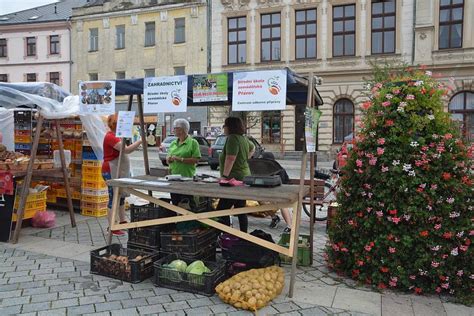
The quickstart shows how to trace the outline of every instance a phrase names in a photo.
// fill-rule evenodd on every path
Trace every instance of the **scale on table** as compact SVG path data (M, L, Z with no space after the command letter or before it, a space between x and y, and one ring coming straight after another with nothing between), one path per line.
M245 176L243 180L244 184L249 185L253 187L274 187L279 186L282 184L280 175L271 175L267 176L259 175L252 175L250 176Z

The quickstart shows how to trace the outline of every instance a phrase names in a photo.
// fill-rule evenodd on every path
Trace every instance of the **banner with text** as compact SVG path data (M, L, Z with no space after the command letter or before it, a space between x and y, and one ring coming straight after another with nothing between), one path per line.
M316 152L317 148L318 127L320 118L323 112L318 109L314 108L307 108L305 111L305 136L306 148L307 152Z
M196 103L204 102L223 101L228 101L228 76L226 73L219 74L193 75L193 102Z
M186 112L187 108L187 76L160 77L152 77L144 78L144 113L158 113L181 112Z
M275 110L284 110L286 106L287 70L270 70L268 71L242 72L234 73L233 84L233 92L232 111L252 111Z
M106 115L115 113L115 81L84 81L79 83L80 103L80 114L93 114Z

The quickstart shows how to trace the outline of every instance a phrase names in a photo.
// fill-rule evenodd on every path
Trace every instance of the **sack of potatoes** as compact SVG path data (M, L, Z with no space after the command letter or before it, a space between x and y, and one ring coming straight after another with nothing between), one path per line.
M253 269L242 272L216 286L216 292L221 300L238 308L255 311L264 307L272 300L280 294L284 285L284 272L282 268L275 266L265 268Z

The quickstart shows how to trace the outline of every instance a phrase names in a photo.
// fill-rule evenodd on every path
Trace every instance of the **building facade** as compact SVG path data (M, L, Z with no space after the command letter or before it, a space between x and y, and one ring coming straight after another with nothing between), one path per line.
M0 82L53 82L69 91L71 79L70 28L69 18L73 7L84 5L87 0L68 0L46 5L35 8L0 16Z
M208 72L207 11L206 1L187 2L177 1L136 0L126 2L118 0L96 0L81 8L75 9L71 20L73 45L73 92L77 93L79 82L87 80L108 80L204 73ZM168 134L172 131L169 125L172 121L166 117L190 117L193 125L207 126L207 108L191 109L182 115L177 113L166 115L161 113L158 117L158 131ZM126 98L117 98L117 109L124 109L126 105Z
M366 100L364 78L369 78L372 70L371 64L388 62L413 65L424 64L428 69L440 74L442 80L452 79L456 87L445 107L453 113L453 119L460 120L466 136L471 137L474 132L474 29L473 20L468 18L474 14L474 1L460 0L435 0L431 1L397 0L372 1L367 0L221 0L213 1L211 30L212 36L212 72L243 70L274 69L289 67L300 74L307 75L310 71L324 80L318 89L324 101L318 139L321 155L326 154L329 159L337 148L353 133L362 102ZM284 111L246 113L249 134L261 140L268 149L275 151L302 151L302 130L304 126L300 107L288 106ZM230 109L212 108L210 116L211 125L220 125Z

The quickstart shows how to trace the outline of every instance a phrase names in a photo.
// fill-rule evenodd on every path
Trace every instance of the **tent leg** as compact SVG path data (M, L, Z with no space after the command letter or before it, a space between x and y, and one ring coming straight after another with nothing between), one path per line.
M144 117L143 110L143 106L142 99L141 95L137 95L138 103L138 114L140 123L141 139L142 139L143 153L145 168L145 173L146 175L150 175L150 171L148 153L148 148L145 131ZM152 196L152 191L148 191L148 195Z
M65 159L64 149L63 144L59 121L55 119L56 132L58 141L61 164L64 182L67 198L67 202L70 215L71 225L72 227L76 227L76 223L75 218L73 205L72 200L71 189L69 183L69 177Z
M309 242L310 250L310 257L311 263L313 260L313 249L314 227L315 215L316 207L314 203L315 195L314 189L315 183L314 185L315 163L315 153L310 153L310 164L311 162L310 169L310 202L311 200L310 209L310 238Z
M30 159L27 168L27 172L25 180L23 181L23 185L20 198L19 206L17 210L17 220L15 230L13 236L12 243L16 244L18 241L24 215L24 211L31 181L32 178L34 161L35 160L39 142L41 131L41 127L43 123L43 116L39 115L37 121L37 125L34 138L33 143Z

